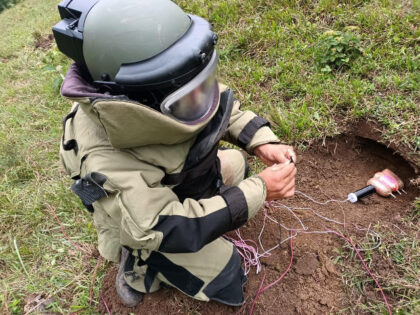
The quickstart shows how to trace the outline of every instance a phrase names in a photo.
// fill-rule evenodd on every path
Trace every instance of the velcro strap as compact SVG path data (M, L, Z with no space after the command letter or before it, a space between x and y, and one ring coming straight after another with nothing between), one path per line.
M72 139L66 142L65 139L65 132L66 124L67 120L72 119L74 118L76 114L79 107L79 105L77 105L73 110L73 111L68 114L63 120L62 124L63 126L62 145L64 150L67 151L74 150L75 154L79 153L78 152L78 145L76 140L74 139Z
M108 195L107 191L102 187L108 178L104 175L96 172L93 172L88 174L83 178L76 180L71 187L74 193L78 195L85 206L90 212L93 212L93 208L92 204L96 201Z
M218 146L217 143L210 153L197 165L189 170L174 174L166 174L164 178L162 179L161 183L164 185L177 185L186 181L192 180L193 179L204 173L208 170L214 165L217 156Z
M78 151L78 145L76 140L74 139L72 139L66 142L62 142L64 143L62 145L64 150L67 151L74 150L77 155Z
M270 126L270 123L265 119L261 117L257 116L250 120L247 124L242 130L238 137L237 142L238 140L238 144L241 148L245 149L246 147L251 141L253 137L258 130L259 129L265 126Z
M245 196L242 190L235 186L230 187L228 186L222 186L220 194L226 202L229 209L231 215L232 225L232 229L238 228L244 224L248 219L248 207Z
M147 292L149 293L155 279L158 273L158 270L154 269L155 268L148 267L145 274L144 283L146 291Z

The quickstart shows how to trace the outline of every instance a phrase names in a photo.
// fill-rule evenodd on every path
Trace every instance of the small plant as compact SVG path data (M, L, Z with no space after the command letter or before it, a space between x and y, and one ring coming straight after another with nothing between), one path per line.
M316 62L322 72L331 72L332 70L344 68L350 66L350 62L359 56L364 54L363 50L360 45L360 37L352 32L353 27L344 32L330 30L323 33L317 46L316 53Z
M51 87L54 92L59 93L60 88L65 76L65 73L61 61L63 57L61 53L56 49L47 52L42 61L45 66L41 69L46 72L51 72L53 77Z

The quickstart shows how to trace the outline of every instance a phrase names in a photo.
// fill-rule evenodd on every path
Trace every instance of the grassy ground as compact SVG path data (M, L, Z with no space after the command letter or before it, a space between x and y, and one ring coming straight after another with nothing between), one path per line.
M270 118L277 134L287 142L302 145L318 138L339 133L345 124L358 119L374 120L383 126L382 140L399 144L418 159L420 148L420 103L419 6L411 1L359 0L334 1L330 0L267 0L203 1L177 1L186 11L209 18L219 35L220 77L234 88L243 105ZM70 63L52 46L43 41L58 20L57 0L27 0L1 13L2 36L0 46L0 313L24 313L37 304L35 297L40 293L44 299L53 298L50 310L66 313L82 310L86 313L95 313L99 286L107 266L100 261L92 293L90 283L98 260L95 249L96 236L90 217L69 189L71 182L66 178L57 157L62 119L71 105L59 96L58 89L62 76ZM418 287L419 244L410 237L396 234L386 236L390 243L378 254L397 258L402 268L400 281L394 281L392 289L401 289L401 299L392 306L402 314L419 311L420 299ZM351 295L358 294L364 277L358 268L348 263L348 272L343 277ZM361 310L377 311L380 306L360 303L346 311L357 312ZM340 263L349 261L348 253L338 253ZM67 237L62 232L54 216L59 218ZM418 237L418 225L412 227ZM418 220L418 215L409 220Z

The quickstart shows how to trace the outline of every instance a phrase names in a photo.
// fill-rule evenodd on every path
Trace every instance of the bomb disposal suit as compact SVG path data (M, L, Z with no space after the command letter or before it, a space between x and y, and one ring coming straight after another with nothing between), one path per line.
M217 82L216 75L218 56L214 47L218 39L208 22L202 18L184 13L177 5L167 0L65 0L60 3L59 10L62 19L53 29L58 48L75 61L68 71L61 90L62 95L75 102L70 112L64 119L60 158L67 172L74 181L72 189L92 214L97 231L100 254L109 261L119 262L122 248L128 249L128 254L122 261L123 280L133 289L143 293L156 291L165 284L178 289L190 296L203 301L214 300L231 305L241 305L244 300L242 288L246 278L241 267L240 257L232 243L222 237L224 233L240 227L256 214L266 198L265 182L259 175L247 178L247 164L243 154L234 149L222 150L217 147L221 139L238 145L252 155L255 148L263 144L280 142L270 129L266 120L249 111L240 111L238 102L229 88Z

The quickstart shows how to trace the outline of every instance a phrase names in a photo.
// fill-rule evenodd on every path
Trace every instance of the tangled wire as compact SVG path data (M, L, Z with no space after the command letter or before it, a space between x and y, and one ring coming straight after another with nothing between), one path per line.
M281 246L285 242L290 241L290 262L287 268L278 279L264 287L265 277L265 273L256 293L249 312L250 315L253 313L258 298L262 293L278 283L284 278L289 271L293 263L293 239L300 234L333 234L345 240L356 253L366 271L374 281L380 292L386 305L389 314L393 314L383 290L376 278L371 272L361 254L361 252L373 250L381 246L382 242L381 236L369 227L365 228L361 227L354 223L346 223L335 220L322 215L309 207L301 208L287 206L277 201L273 201L264 203L264 213L263 226L258 237L258 243L250 239L243 239L239 230L235 231L237 239L228 236L224 236L234 243L243 259L245 275L249 273L254 266L257 274L262 270L260 258L270 257L273 251ZM358 231L364 232L372 237L375 242L371 247L358 247L352 240L341 233L322 224L323 230L311 230L299 217L296 212L300 211L309 211L315 216L323 221L343 226L350 224ZM267 250L263 247L262 238L267 222L267 220L273 222L289 232L288 237L279 241L275 246ZM279 222L267 213L269 209L285 210L293 216L297 223L298 227L289 227ZM296 191L297 194L318 205L325 205L329 203L346 203L349 199L341 200L330 199L324 202L320 202L300 191ZM241 308L238 313L242 312Z

